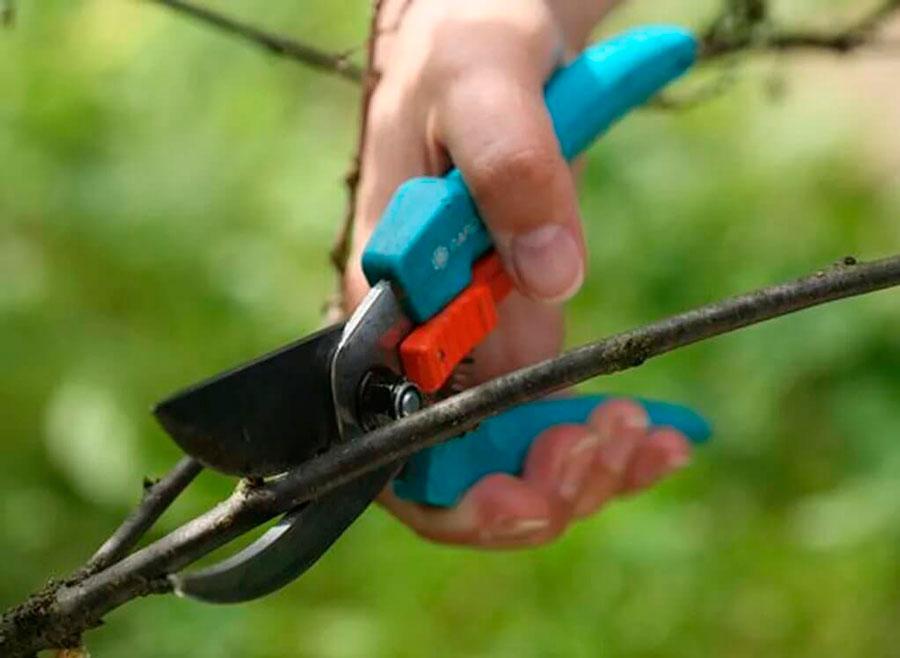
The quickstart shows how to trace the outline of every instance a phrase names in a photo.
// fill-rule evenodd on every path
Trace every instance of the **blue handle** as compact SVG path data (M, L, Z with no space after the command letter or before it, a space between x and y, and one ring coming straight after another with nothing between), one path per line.
M548 399L525 404L485 421L476 429L460 437L418 453L410 459L401 475L394 482L394 491L400 497L432 505L446 507L453 506L468 489L485 475L498 472L519 474L531 445L540 433L555 425L569 423L584 423L594 408L609 397L600 395ZM684 406L655 401L637 400L647 410L652 426L669 426L679 430L695 443L702 443L709 438L711 431L707 420Z
M470 284L472 264L491 247L491 240L459 171L454 170L442 178L414 178L399 187L370 239L362 258L363 270L370 284L387 279L399 285L404 294L403 302L410 317L417 322L425 322ZM636 29L590 48L551 78L546 89L545 98L563 153L568 160L575 157L629 110L644 103L663 87L686 71L695 60L697 45L693 36L679 27L651 26Z
M362 257L363 269L370 284L389 279L402 290L404 307L415 322L424 323L470 284L472 264L492 247L492 242L458 169L441 178L417 178L400 185L372 236ZM691 34L674 27L642 27L593 47L551 77L544 96L565 158L575 157L632 108L642 104L689 68L696 57L697 43ZM603 397L546 400L525 405L484 422L476 431L413 456L394 488L402 497L433 505L452 506L473 483L491 472L519 473L531 443L546 428L561 423L582 423ZM705 420L685 408L657 402L643 402L654 424L675 426L697 442L705 439L710 432Z

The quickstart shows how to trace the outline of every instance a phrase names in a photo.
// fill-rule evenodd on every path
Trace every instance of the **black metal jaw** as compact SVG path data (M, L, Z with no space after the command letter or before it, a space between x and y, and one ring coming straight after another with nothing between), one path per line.
M334 357L345 328L337 324L245 364L180 391L157 405L153 412L159 422L184 451L215 470L231 475L261 477L282 473L304 462L330 447L339 435L337 420L334 413L331 374Z
M302 466L305 461L337 442L350 441L373 428L418 410L424 402L418 389L399 375L398 345L412 327L389 284L382 282L374 287L345 326L329 329L185 391L161 404L156 412L164 426L187 452L222 471L244 475L271 475ZM402 464L393 464L362 476L316 500L292 510L255 542L226 560L205 569L169 577L178 594L216 603L240 602L263 596L289 583L314 564L395 476Z

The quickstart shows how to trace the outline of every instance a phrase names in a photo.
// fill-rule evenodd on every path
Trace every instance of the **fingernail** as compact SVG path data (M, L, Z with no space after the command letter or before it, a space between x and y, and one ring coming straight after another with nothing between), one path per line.
M503 517L496 520L482 532L482 540L486 542L524 540L530 538L548 527L550 523L549 519L540 517L531 518Z
M649 428L649 419L645 410L634 403L623 400L611 400L596 408L590 417L588 422L597 429L602 436L614 437L624 432L630 432L643 431Z
M649 486L664 477L681 469L690 462L690 451L681 449L667 452L662 460L649 460L644 463L635 464L635 471L632 477L632 488L642 489Z
M529 294L544 301L563 301L575 294L582 284L584 273L584 266L581 253L574 237L569 229L559 224L547 224L530 232L518 235L512 238L510 246L510 255L515 272L519 280Z
M561 473L559 477L558 490L559 497L568 502L574 502L582 492L589 474L593 458L601 442L599 435L590 433L575 444L568 454Z

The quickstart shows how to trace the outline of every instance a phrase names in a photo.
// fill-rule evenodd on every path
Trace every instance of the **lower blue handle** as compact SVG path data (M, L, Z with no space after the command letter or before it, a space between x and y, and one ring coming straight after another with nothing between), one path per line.
M486 475L499 472L514 474L520 473L531 444L545 430L556 425L570 423L584 423L595 408L611 396L595 395L564 398L551 398L521 405L505 413L487 420L474 430L457 438L418 453L410 459L402 473L394 482L394 492L402 498L440 507L452 507L471 486ZM637 399L647 412L653 426L669 426L681 431L693 442L702 443L710 437L711 429L707 421L697 413L683 406L657 401Z

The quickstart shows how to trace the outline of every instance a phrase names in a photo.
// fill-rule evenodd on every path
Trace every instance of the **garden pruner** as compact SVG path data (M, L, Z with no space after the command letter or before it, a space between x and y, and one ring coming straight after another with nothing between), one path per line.
M180 447L207 466L228 474L265 479L300 467L315 455L409 414L448 394L448 383L457 367L497 324L497 307L512 287L460 172L454 169L441 178L413 178L399 187L366 247L361 264L372 289L346 323L330 327L178 393L158 405L154 414ZM262 596L292 581L313 564L391 481L397 495L426 505L451 506L478 480L491 472L519 473L530 444L542 430L559 423L583 422L603 396L550 399L526 404L488 420L469 433L413 456L410 460L377 469L292 510L251 545L217 565L172 577L179 593L213 602L236 602ZM546 86L545 99L564 157L573 159L620 117L644 102L689 68L696 57L696 42L690 34L676 27L642 27L594 46L554 74ZM704 440L709 432L704 420L684 407L642 400L653 424L675 426L693 440Z

